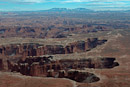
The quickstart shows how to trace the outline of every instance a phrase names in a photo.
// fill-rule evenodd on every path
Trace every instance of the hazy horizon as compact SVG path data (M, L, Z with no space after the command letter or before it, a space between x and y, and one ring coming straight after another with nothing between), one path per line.
M130 10L130 1L128 0L0 0L0 11L30 11L45 10L53 8L67 8L71 9L78 8L84 8L92 10L100 11L101 9L101 11L108 10Z

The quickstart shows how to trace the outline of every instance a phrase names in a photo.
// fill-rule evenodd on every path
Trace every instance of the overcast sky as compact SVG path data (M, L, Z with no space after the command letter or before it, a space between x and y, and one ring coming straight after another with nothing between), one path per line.
M130 0L0 0L0 11L29 11L40 10L44 10L54 8L71 8L69 9L78 8L85 8L95 10L130 10Z

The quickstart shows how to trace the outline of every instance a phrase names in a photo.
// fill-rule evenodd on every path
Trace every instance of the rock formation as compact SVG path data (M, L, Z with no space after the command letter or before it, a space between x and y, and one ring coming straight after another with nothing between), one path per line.
M38 44L32 43L28 44L30 43L20 44L13 44L5 46L0 46L0 55L7 56L23 55L23 57L30 56L37 56L44 55L49 54L47 55L54 54L52 55L57 54L65 54L79 52L83 52L93 49L91 48L95 48L96 46L104 44L107 40L98 40L98 38L90 38L85 41L79 41L71 43L70 43L64 47L65 46L59 45L48 45Z
M66 54L68 54L78 52L85 52L90 50L96 47L96 46L104 44L107 40L98 40L98 38L90 38L85 41L80 41L69 43L69 44L65 46L59 45L47 45L31 43L17 44L13 44L0 46L0 70L10 71L13 72L19 72L24 75L33 76L53 77L62 78L67 78L80 82L93 82L101 80L93 74L88 72L72 71L70 71L74 69L77 70L83 70L86 68L112 68L119 65L117 62L114 62L115 58L105 58L93 60L94 59L84 59L78 60L68 59L54 60L52 56L45 57L44 55ZM91 78L91 81L89 79L89 81L86 79Z
M76 60L72 59L68 59L54 60L52 56L44 57L38 57L34 56L36 57L29 57L24 60L20 60L17 62L18 63L12 64L8 62L11 67L9 69L13 72L19 72L24 75L35 76L53 77L62 78L68 78L74 80L78 82L91 82L99 81L99 78L94 75L94 74L86 72L87 71L83 72L80 72L80 71L85 69L86 68L98 68L96 69L112 68L119 65L117 62L114 62L115 58L104 58L90 59L92 58L86 59ZM90 80L88 81L87 78L91 78L91 81ZM78 71L75 71L76 70Z

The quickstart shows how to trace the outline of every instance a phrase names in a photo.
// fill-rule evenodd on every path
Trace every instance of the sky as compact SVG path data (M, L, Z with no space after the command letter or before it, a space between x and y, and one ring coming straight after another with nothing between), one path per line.
M130 0L0 0L0 11L32 11L41 10L45 10L53 8L67 8L71 9L78 8L85 8L93 10L130 10Z

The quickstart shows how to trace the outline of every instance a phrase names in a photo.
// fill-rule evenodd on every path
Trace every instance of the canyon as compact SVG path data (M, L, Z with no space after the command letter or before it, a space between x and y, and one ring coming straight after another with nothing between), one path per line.
M126 80L122 81L122 79L126 78L125 75L129 75L129 69L125 66L127 66L129 60L126 58L129 56L123 57L122 54L128 55L129 51L128 46L129 48L129 44L124 44L123 39L126 43L130 43L129 42L127 34L125 37L120 35L115 35L117 36L111 36L114 37L110 39L104 38L106 39L92 38L88 38L83 40L79 38L79 40L75 41L69 41L69 39L66 40L68 40L67 44L61 44L60 46L59 41L63 42L62 41L62 38L53 44L48 44L48 42L44 43L27 43L24 41L26 43L18 43L5 44L5 42L9 40L4 41L1 39L2 42L0 48L0 69L2 73L0 74L3 79L3 81L2 82L8 81L13 83L5 78L7 75L9 79L19 79L18 83L17 84L23 85L19 81L22 81L27 84L23 84L25 87L28 83L27 87L32 84L32 83L27 80L30 79L36 80L40 79L43 81L42 85L49 87L46 83L49 84L52 82L50 86L50 87L53 85L67 87L66 84L67 84L71 87L75 85L81 87L88 87L86 86L95 87L95 86L102 87L109 85L106 87L110 87L111 83L113 87L116 85L118 85L117 87L120 85L126 84L126 87L130 84L126 82L129 80ZM117 45L122 46L122 48L118 48L118 46L114 46L114 43L119 44ZM0 83L1 85L0 87L3 87L2 84L5 87L9 87L5 85L3 83ZM10 87L15 85L16 83L12 84L8 83ZM114 78L121 79L121 82L120 82ZM122 69L125 69L125 71L121 73ZM63 83L67 81L67 82L68 83L64 84ZM47 79L49 82L46 82ZM39 85L37 82L37 86ZM110 53L113 52L113 54ZM123 59L125 58L126 60ZM18 75L16 74L19 73ZM17 38L16 41L17 42Z
M59 45L47 45L31 43L17 44L4 45L0 47L0 58L1 56L0 63L0 70L14 72L19 72L24 75L33 76L39 76L61 78L67 78L80 82L93 82L101 80L93 74L88 72L82 72L77 70L83 70L86 68L112 68L119 65L117 62L114 62L115 58L104 58L95 60L89 59L84 59L78 60L68 59L64 60L64 59L59 60L53 59L53 56L51 56L45 57L44 55L66 54L69 54L79 52L77 53L85 52L89 51L94 48L105 43L108 40L98 40L98 38L89 38L85 41L79 41L71 43L70 43L64 47L65 46ZM85 80L89 77L90 78L91 76L91 79L87 80ZM72 70L75 69L74 71ZM85 75L86 77L83 76Z
M56 11L59 9L53 9L48 11L30 12L0 12L0 87L129 87L130 85L130 67L129 69L130 61L130 29L129 21L130 17L129 12L125 11L105 11L107 12L101 11L88 11L86 12L82 11L79 13L80 8L76 11L69 11L69 13L67 9L60 9L60 11Z

